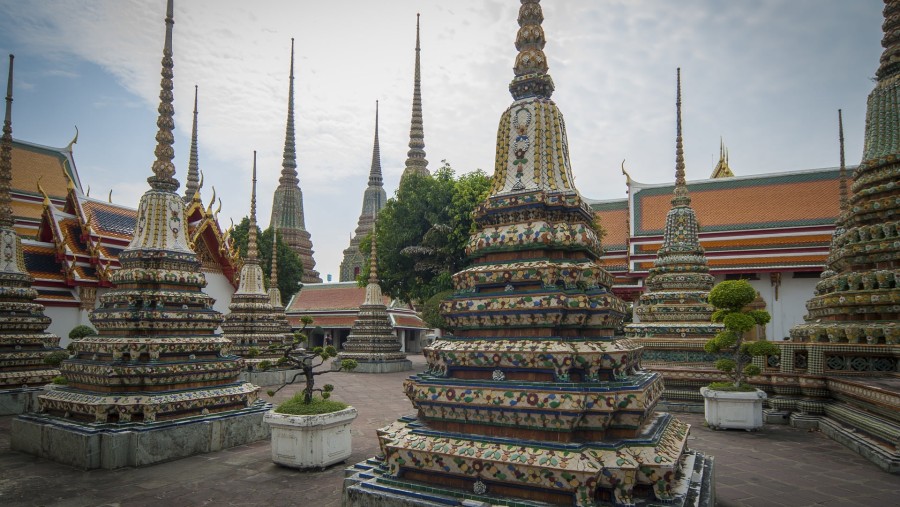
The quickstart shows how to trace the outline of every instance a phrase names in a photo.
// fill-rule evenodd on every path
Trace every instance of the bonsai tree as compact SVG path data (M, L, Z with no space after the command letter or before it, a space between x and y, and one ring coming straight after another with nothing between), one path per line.
M68 337L73 340L80 339L89 336L97 335L97 332L92 327L85 325L77 325L69 332Z
M271 390L266 393L271 397L288 385L292 384L302 377L305 381L305 387L301 393L279 406L276 411L282 413L325 413L346 408L344 404L337 405L333 402L319 409L312 407L315 403L313 393L319 393L322 400L328 400L333 389L333 385L327 384L320 388L315 388L315 377L335 371L349 371L357 368L357 361L350 359L345 359L341 361L339 369L318 369L327 359L337 356L337 351L334 346L320 347L314 347L310 351L300 347L301 343L305 342L307 338L304 331L312 321L312 317L302 317L303 327L295 335L293 342L284 346L274 344L270 346L270 350L282 349L283 355L276 364L292 369L300 369L299 373L295 374L292 379L275 390Z
M745 334L757 325L766 325L770 320L770 314L764 310L745 310L744 308L756 298L756 292L747 280L722 281L710 291L708 301L715 309L711 321L724 324L724 329L705 344L704 348L707 353L731 352L733 357L716 360L715 367L730 376L732 382L713 382L709 387L715 390L753 390L754 388L746 383L746 378L760 373L760 368L752 363L752 357L757 356L777 355L781 352L777 346L767 340L745 341Z

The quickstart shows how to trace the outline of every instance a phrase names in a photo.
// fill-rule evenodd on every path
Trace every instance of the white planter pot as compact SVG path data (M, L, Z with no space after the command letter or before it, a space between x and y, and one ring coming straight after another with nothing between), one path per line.
M341 411L318 415L292 415L280 414L270 411L265 415L265 422L271 426L271 439L272 459L275 463L285 466L297 468L320 468L343 461L352 454L350 425L358 414L355 408L349 407Z
M755 430L760 428L764 425L763 416L763 403L767 396L765 392L758 389L750 392L737 392L713 390L703 386L700 390L705 402L705 420L711 429L736 429Z

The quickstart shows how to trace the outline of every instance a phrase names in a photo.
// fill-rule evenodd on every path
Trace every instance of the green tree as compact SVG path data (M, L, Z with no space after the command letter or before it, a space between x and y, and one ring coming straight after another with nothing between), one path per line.
M768 324L770 317L769 313L764 310L744 310L756 297L756 291L747 280L721 281L709 292L709 301L716 309L711 318L713 322L723 323L724 329L705 344L704 348L709 354L724 351L732 352L732 358L719 359L716 363L716 368L728 374L732 380L731 384L712 383L711 388L723 387L731 389L750 388L745 382L746 377L760 374L760 368L750 363L753 356L779 355L780 351L776 345L765 340L746 341L743 336L755 326Z
M291 248L278 237L277 242L277 268L278 284L284 304L287 304L290 299L300 288L298 284L302 280L303 269L302 262L298 254L294 252ZM265 274L264 279L267 287L271 270L272 248L272 241L273 229L269 228L263 231L257 227L257 244L260 263ZM232 232L232 238L242 256L246 257L249 231L249 217L244 217L239 224L235 226Z
M382 290L390 296L406 301L423 302L440 292L452 289L451 276L468 264L465 247L475 227L472 214L476 206L486 198L492 180L480 169L456 178L453 169L443 160L443 165L431 177L412 175L404 178L394 197L389 200L379 214L375 227L378 240L378 272ZM371 248L371 238L367 237L361 243L361 251L368 254ZM359 278L362 285L368 278L368 264Z

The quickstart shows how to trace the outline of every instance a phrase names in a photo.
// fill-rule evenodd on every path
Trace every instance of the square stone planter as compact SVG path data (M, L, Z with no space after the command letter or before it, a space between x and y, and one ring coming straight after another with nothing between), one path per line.
M707 387L703 387L699 390L704 399L705 419L709 427L713 429L735 429L756 430L764 426L763 415L763 404L767 397L766 393L759 389L748 392L738 392L713 390Z
M352 451L350 425L358 414L355 408L349 407L343 410L327 414L313 415L294 415L280 414L270 410L265 416L265 421L271 428L271 438L272 460L279 465L301 469L320 468L343 461L350 456Z

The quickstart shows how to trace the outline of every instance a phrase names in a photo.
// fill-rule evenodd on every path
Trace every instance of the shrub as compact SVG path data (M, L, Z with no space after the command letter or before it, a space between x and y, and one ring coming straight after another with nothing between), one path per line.
M96 330L89 326L85 325L78 325L71 330L68 335L69 338L75 340L83 338L87 336L92 336L97 334Z
M288 400L280 404L275 410L276 413L292 415L311 415L331 413L347 408L348 404L338 401L315 397L308 403L304 401L304 393L300 392Z
M732 357L720 359L715 363L716 368L725 373L731 378L731 383L713 383L708 387L720 390L753 390L746 382L746 377L760 374L760 368L750 363L754 356L780 355L780 349L772 343L764 340L752 341L744 341L744 335L755 326L768 324L770 317L769 313L763 310L743 310L756 298L756 292L746 280L723 281L710 290L709 301L716 309L712 316L712 321L723 323L724 329L705 344L704 350L710 354L722 351L732 352ZM723 384L729 388L723 389Z
M69 352L61 350L52 352L43 358L43 363L50 366L57 367L61 364L61 362L69 357Z
M264 360L259 363L258 364L257 368L262 371L266 371L272 367L272 362L268 360Z
M56 385L67 385L68 381L64 376L60 375L58 376L57 376L52 379L52 383Z

